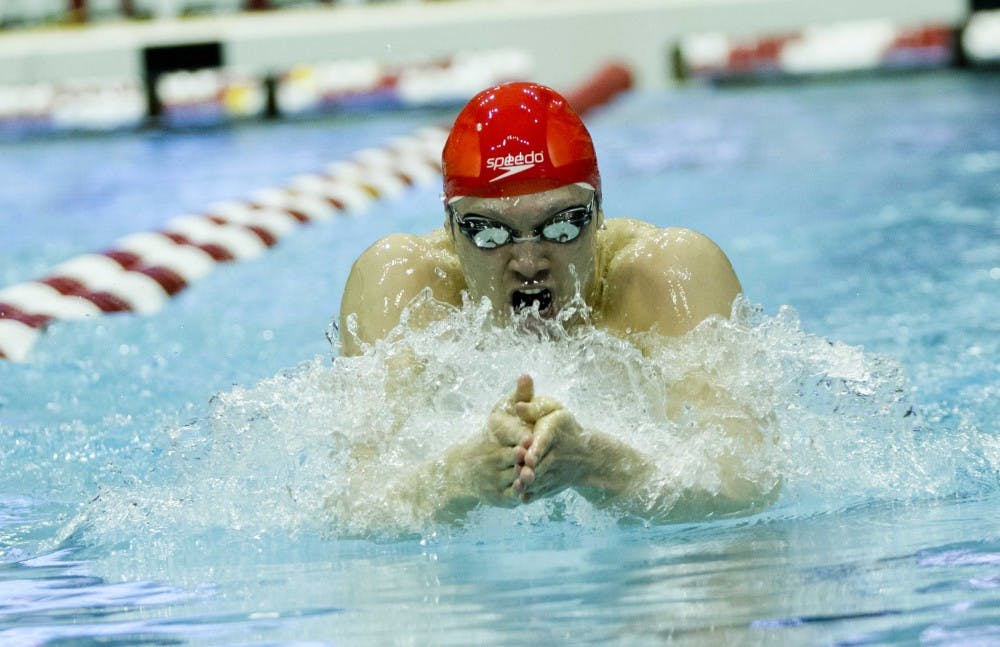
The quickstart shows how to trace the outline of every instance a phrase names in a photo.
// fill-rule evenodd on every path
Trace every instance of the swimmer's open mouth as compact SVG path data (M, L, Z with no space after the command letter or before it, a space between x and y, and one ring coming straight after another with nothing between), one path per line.
M519 312L525 309L530 309L537 303L538 312L543 315L549 314L553 305L553 296L551 291L547 288L533 288L513 291L511 296L512 306L515 312Z

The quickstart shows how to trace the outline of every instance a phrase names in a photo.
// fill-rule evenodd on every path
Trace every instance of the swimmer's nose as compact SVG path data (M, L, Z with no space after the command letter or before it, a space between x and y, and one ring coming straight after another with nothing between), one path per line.
M546 280L549 276L550 264L549 259L544 255L541 244L532 241L519 243L512 245L512 255L507 266L519 281L528 281L541 282Z

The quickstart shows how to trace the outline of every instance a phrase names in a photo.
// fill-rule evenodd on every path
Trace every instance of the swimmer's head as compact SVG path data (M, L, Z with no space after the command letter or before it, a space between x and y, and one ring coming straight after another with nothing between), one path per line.
M498 198L542 192L573 184L588 184L600 195L600 177L592 140L582 121L563 97L550 88L534 83L518 82L499 85L482 91L470 100L457 117L443 151L444 196L447 204L460 197Z

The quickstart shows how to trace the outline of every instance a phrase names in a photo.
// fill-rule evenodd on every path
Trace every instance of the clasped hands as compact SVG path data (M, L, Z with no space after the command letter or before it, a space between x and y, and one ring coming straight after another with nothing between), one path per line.
M487 453L497 459L492 465L480 463L494 478L482 473L483 480L492 485L489 500L498 495L500 500L508 504L516 497L523 503L559 492L578 483L587 462L583 430L572 415L560 402L548 397L535 397L533 379L528 375L520 375L514 393L497 404L489 416L485 438Z

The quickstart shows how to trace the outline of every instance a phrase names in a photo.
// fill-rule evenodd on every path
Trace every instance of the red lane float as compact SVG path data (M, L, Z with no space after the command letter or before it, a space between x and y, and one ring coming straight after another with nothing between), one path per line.
M716 81L762 79L786 76L806 76L871 70L928 67L943 67L951 64L956 56L955 29L952 25L932 24L901 26L887 20L870 20L811 26L799 31L745 38L735 38L719 33L696 34L683 38L678 48L680 76Z
M0 358L24 362L43 331L52 321L82 319L115 312L156 313L174 296L209 273L217 264L255 258L303 224L329 219L342 212L362 212L378 198L400 194L409 186L434 182L440 175L440 155L449 130L442 125L420 129L411 136L395 139L383 148L358 151L351 160L331 164L321 173L293 178L287 187L261 190L245 202L225 202L212 205L202 214L175 217L160 231L136 233L119 239L115 246L103 252L78 256L57 266L46 277L0 289ZM631 72L618 64L607 66L566 96L581 115L631 87Z

